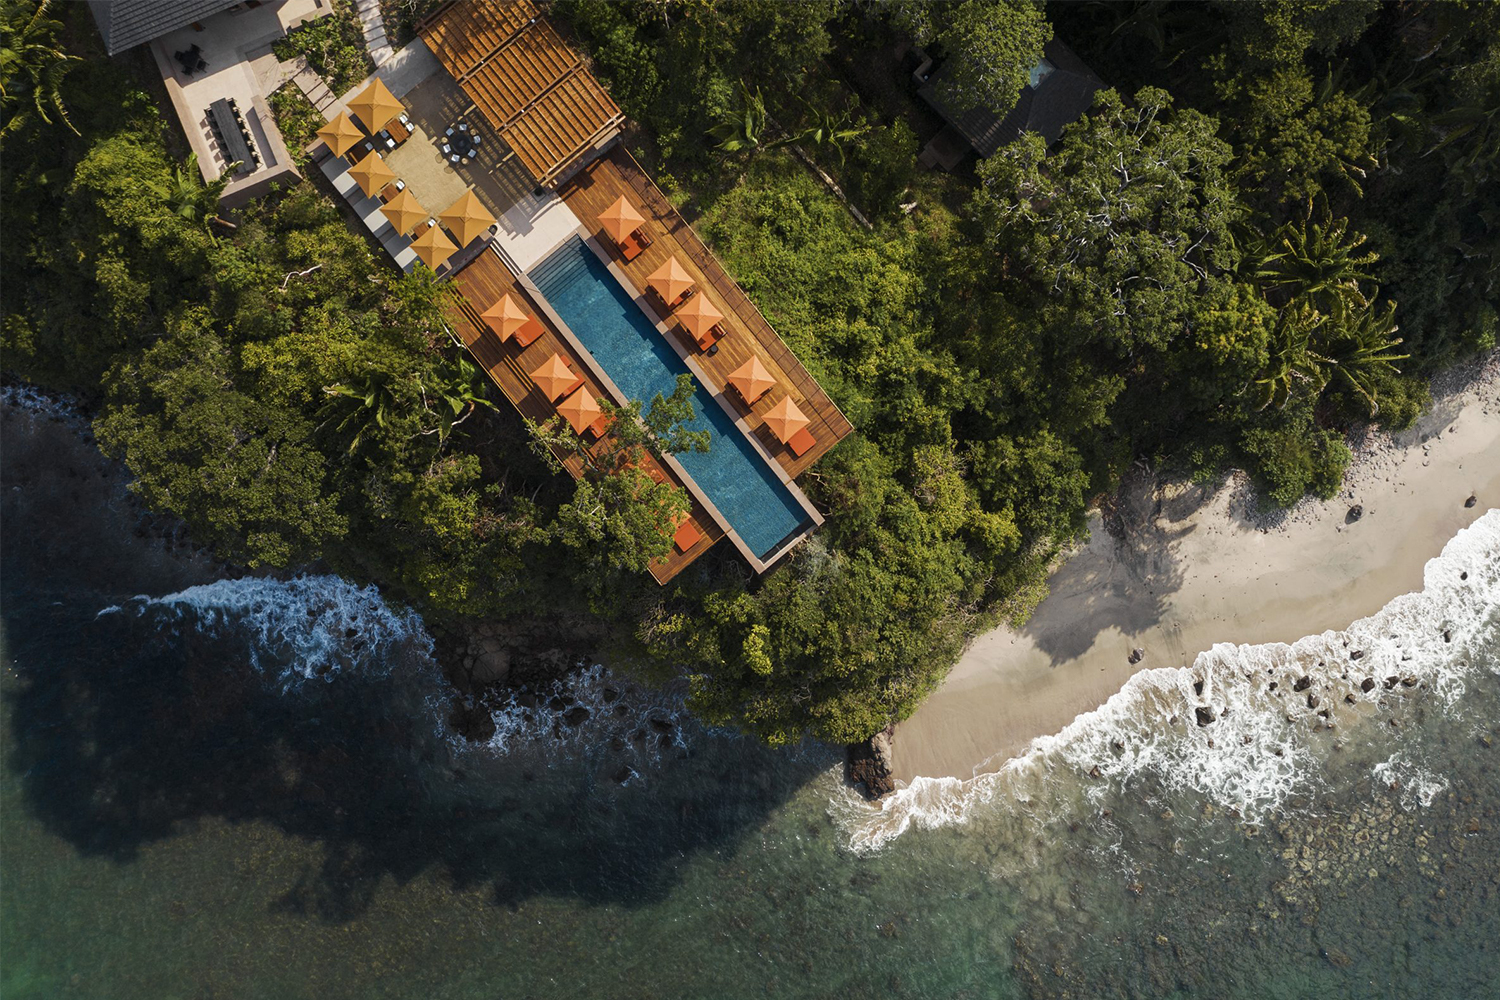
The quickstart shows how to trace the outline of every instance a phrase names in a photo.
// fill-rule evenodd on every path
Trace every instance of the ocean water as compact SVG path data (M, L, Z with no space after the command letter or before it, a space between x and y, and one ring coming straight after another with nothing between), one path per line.
M599 669L496 710L497 733L487 746L469 746L448 731L449 700L419 616L335 577L213 579L169 590L150 563L110 553L108 540L21 521L6 480L0 683L0 997L166 998L1303 997L1494 997L1500 969L1500 511L1490 511L1427 565L1425 589L1344 630L1284 645L1218 647L1184 669L1143 672L1106 705L994 775L968 782L922 781L873 807L841 786L838 752L813 744L778 753L692 723L673 694L644 691Z

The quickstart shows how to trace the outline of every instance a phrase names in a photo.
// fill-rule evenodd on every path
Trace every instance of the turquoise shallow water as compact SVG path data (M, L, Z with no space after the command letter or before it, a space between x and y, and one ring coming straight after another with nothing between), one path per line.
M1428 594L1301 647L1225 647L1176 681L1163 674L1002 778L970 786L920 789L878 813L846 793L826 747L777 754L685 722L673 700L591 672L556 707L510 708L492 747L468 748L449 737L421 620L335 578L220 581L167 596L136 596L157 581L96 539L19 528L6 484L0 799L0 995L11 998L494 997L1489 997L1500 974L1500 686L1495 649L1500 514L1491 513L1429 568ZM1204 728L1190 721L1192 698L1213 703L1222 719ZM1311 678L1295 699L1268 691L1269 678ZM576 728L559 717L577 706L589 714ZM1367 673L1377 684L1347 705ZM1334 703L1333 730L1315 713Z

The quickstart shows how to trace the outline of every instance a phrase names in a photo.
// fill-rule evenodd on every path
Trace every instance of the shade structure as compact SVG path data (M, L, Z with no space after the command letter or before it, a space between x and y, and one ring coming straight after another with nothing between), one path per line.
M603 411L586 384L578 389L556 406L558 412L566 418L576 433L580 434L602 415Z
M722 321L725 316L708 299L706 295L701 293L692 297L675 310L673 314L695 338L701 338Z
M349 169L348 173L355 180L366 195L372 197L383 188L397 179L397 176L379 153L373 153L366 156L357 164Z
M511 338L530 318L508 293L481 313L481 317L502 340Z
M457 249L439 227L433 226L427 229L410 244L423 262L430 268L435 270L454 253Z
M578 376L559 354L553 353L536 369L529 373L532 380L549 400L556 400L578 381Z
M318 130L317 134L334 154L342 156L359 141L363 138L363 134L356 123L352 120L347 112L342 112Z
M672 303L694 286L694 279L673 256L647 278L648 285L667 303Z
M811 422L788 395L776 403L765 414L764 421L781 442L786 443L800 430L806 427Z
M473 192L469 190L440 214L439 220L458 240L459 246L466 246L489 229L496 221Z
M348 108L371 135L383 129L389 122L403 111L403 106L380 79L376 78L362 91L348 103Z
M621 196L598 216L598 220L609 234L617 243L622 242L645 221L643 217L629 202L625 196Z
M733 386L747 403L753 404L778 383L757 357L753 355L727 377L728 383Z
M404 188L393 198L381 206L381 210L400 234L405 235L412 231L429 214L408 189Z

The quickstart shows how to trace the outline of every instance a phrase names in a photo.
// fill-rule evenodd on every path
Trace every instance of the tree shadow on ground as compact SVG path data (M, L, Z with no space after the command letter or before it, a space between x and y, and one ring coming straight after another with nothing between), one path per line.
M1214 495L1214 489L1194 486L1164 497L1156 477L1139 471L1126 478L1106 515L1091 524L1095 537L1049 577L1049 594L1020 631L1048 655L1053 667L1087 653L1105 632L1114 628L1127 635L1138 634L1162 624L1170 597L1181 588L1184 576L1174 545L1196 529L1187 519Z
M272 824L285 835L319 843L325 860L284 893L277 908L330 921L347 921L366 911L385 877L401 883L439 873L458 891L487 887L496 904L513 905L535 895L568 895L592 904L646 905L669 893L681 860L695 851L732 846L805 782L828 766L826 758L797 763L745 742L690 736L691 752L668 745L642 786L618 786L619 761L524 754L471 767L444 743L422 698L393 678L342 674L330 683L312 680L287 693L247 664L233 642L183 626L178 635L130 609L91 620L93 608L71 615L9 593L4 622L23 681L7 700L15 747L8 755L36 817L81 853L128 863L143 847L207 818Z

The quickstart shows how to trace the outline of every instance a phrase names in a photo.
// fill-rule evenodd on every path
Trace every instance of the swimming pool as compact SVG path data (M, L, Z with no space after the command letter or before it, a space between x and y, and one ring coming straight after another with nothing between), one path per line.
M690 370L648 318L582 240L575 236L534 267L528 275L554 310L625 395L647 405L658 392L668 396L674 389L677 376ZM695 378L694 419L687 426L689 430L710 432L710 447L707 453L684 452L675 457L753 553L762 558L775 549L809 519L807 513L721 407Z

